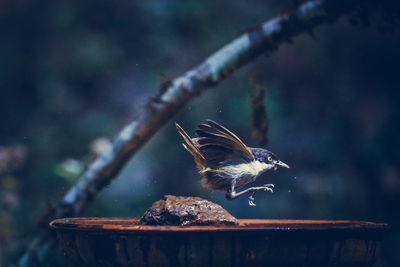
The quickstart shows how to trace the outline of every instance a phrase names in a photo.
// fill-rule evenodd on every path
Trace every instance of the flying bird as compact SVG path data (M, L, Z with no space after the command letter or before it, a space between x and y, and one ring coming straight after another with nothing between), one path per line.
M233 133L226 128L211 120L207 120L207 124L199 124L196 133L199 137L191 138L178 123L175 123L176 128L185 141L182 145L193 157L196 165L201 176L201 184L208 189L225 192L227 200L232 200L249 193L248 202L250 206L255 206L254 200L254 196L257 191L268 191L273 192L274 184L267 184L257 187L251 187L237 193L236 190L255 181L259 175L270 169L277 169L279 167L289 168L289 166L278 159L274 153L262 148L252 148L247 146Z

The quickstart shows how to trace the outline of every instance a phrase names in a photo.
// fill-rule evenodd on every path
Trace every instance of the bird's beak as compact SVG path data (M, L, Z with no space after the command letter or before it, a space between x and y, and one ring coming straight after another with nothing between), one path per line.
M285 168L290 168L287 164L281 161L279 161L275 164L277 165Z

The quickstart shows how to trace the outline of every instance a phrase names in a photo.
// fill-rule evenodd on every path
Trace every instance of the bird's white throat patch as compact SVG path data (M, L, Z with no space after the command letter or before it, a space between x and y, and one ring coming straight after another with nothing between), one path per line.
M269 164L255 160L249 163L243 163L235 165L226 166L219 169L218 171L224 172L227 173L234 178L237 178L246 175L256 176L269 169L273 168L274 164Z

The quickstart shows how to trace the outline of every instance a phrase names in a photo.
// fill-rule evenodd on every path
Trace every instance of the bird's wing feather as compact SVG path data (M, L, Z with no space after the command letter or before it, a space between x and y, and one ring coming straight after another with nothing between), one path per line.
M251 150L233 133L224 127L213 121L209 120L208 119L207 124L200 124L196 132L199 137L197 138L190 138L188 134L181 128L179 124L175 123L177 129L187 144L183 144L186 150L191 153L199 170L203 170L207 168L214 168L228 163L235 164L249 162L255 159Z
M248 162L254 160L254 156L250 148L245 145L237 136L227 129L219 124L211 120L207 120L207 124L200 124L196 132L200 138L196 138L196 142L198 145L198 147L206 159L212 159L213 162L220 162L220 163L228 161L243 161Z

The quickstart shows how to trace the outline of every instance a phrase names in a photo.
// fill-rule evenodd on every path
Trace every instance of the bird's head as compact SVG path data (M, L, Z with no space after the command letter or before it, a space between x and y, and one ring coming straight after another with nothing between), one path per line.
M257 149L252 149L252 151L255 157L255 159L261 162L271 165L274 170L277 170L278 167L290 168L287 164L278 159L278 157L272 152L268 150L259 148L255 148Z

